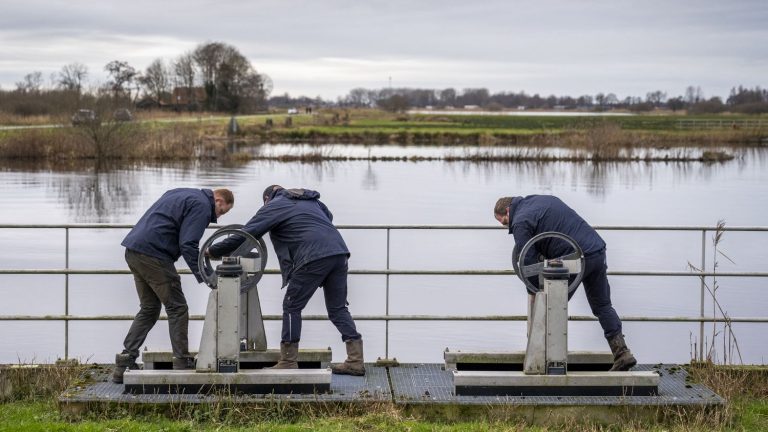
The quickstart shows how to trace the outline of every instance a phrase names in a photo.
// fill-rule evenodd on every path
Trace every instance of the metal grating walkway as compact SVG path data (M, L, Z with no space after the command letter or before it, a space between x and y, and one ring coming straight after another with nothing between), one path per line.
M226 397L232 403L257 403L263 401L285 401L315 403L338 402L356 403L365 402L390 402L409 405L445 405L486 406L491 405L566 406L614 406L618 405L655 406L675 405L700 406L720 405L725 403L724 399L702 385L687 382L687 372L677 365L638 365L634 370L650 371L655 370L661 374L658 396L560 396L556 397L534 396L521 397L503 396L454 396L451 372L445 371L442 364L403 364L397 367L378 367L367 363L365 377L332 375L331 394L263 394L235 395L197 394L158 394L136 395L123 393L123 386L110 382L111 365L93 366L83 380L89 384L68 389L58 398L61 404L84 404L115 403L139 404L211 403Z

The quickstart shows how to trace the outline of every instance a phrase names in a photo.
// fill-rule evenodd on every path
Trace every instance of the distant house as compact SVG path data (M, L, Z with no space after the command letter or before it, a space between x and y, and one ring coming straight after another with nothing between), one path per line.
M172 104L178 109L186 108L187 109L195 109L207 100L207 96L204 87L174 87L172 94Z

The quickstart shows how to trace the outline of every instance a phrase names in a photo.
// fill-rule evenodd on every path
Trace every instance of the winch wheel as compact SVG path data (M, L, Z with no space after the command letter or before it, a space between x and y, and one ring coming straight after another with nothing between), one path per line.
M513 251L512 260L514 269L517 275L524 284L527 290L531 294L535 294L542 289L531 282L528 278L535 277L541 274L545 266L546 261L556 259L561 260L563 264L569 271L571 278L573 278L568 287L569 295L575 291L583 278L585 269L583 251L575 241L570 237L562 233L556 232L544 232L533 237L521 248L515 247ZM572 248L573 252L563 256L554 258L544 259L534 264L524 265L525 258L531 248L537 243L547 239L556 239L564 241Z
M246 291L256 285L263 275L267 261L267 251L266 244L262 238L256 238L242 229L244 225L232 224L220 228L211 235L202 245L198 257L198 264L202 278L207 285L212 288L216 288L218 280L215 269L212 263L212 258L205 255L205 251L217 242L233 237L239 237L243 239L241 244L233 251L225 256L233 257L252 258L259 259L259 269L255 272L244 273L241 278L241 291Z

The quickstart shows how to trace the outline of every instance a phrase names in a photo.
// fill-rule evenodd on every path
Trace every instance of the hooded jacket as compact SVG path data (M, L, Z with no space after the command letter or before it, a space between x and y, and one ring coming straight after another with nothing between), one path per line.
M349 256L349 251L342 237L332 223L333 215L319 199L321 195L316 191L304 189L281 189L272 193L271 199L261 208L242 229L258 239L268 232L278 258L284 287L287 283L291 274L309 262L330 256L344 254ZM212 256L222 256L232 251L242 242L242 238L234 237L211 246L208 250Z
M606 248L606 243L593 228L572 209L555 196L543 195L531 195L524 197L514 197L509 208L509 233L514 236L515 248L518 252L533 236L545 232L559 232L572 238L581 248L585 256L602 251ZM543 255L547 259L557 258L574 252L564 241L556 239L546 239L538 242L529 252L524 263L529 264L535 261L536 253Z
M182 254L198 283L202 282L198 266L199 242L208 224L217 222L213 190L207 189L177 188L167 191L148 209L120 244L133 251L169 262L176 262Z

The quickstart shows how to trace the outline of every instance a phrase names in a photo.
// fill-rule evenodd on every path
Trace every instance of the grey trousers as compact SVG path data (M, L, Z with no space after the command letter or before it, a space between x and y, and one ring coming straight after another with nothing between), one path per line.
M168 319L170 337L174 358L188 357L188 306L181 287L180 277L173 264L162 260L126 249L125 258L130 270L133 274L140 305L140 310L136 315L124 341L124 354L128 354L135 360L139 355L139 349L144 342L149 332L153 328L159 317L162 305L165 307Z

